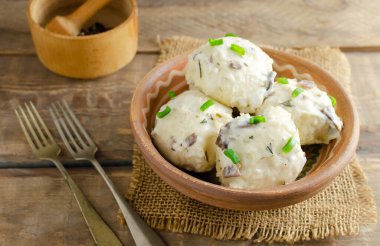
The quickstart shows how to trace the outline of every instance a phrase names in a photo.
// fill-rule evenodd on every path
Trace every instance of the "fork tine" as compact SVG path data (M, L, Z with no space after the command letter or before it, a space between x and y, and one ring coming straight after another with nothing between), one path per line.
M60 134L65 144L69 149L69 146L71 150L74 154L77 150L81 149L78 145L68 128L60 113L57 108L55 104L53 102L52 107L56 116L56 118L55 122L58 129L58 124L60 125L61 129ZM72 147L73 144L75 148L75 151ZM70 143L71 141L71 145Z
M42 127L44 131L48 137L50 142L52 143L56 143L52 135L48 129L48 128L45 123L42 119L40 115L32 102L30 102L30 105L34 114L36 117L39 123Z
M54 111L52 107L50 107L49 110L50 113L61 137L65 145L71 154L75 154L75 152L68 141L59 122L58 117Z
M37 130L38 133L42 141L42 144L45 145L47 144L47 140L41 129L41 128L37 122L35 117L27 103L25 103L25 107L34 125Z
M66 112L62 106L63 105L59 102L57 102L57 104L63 115L66 122L70 127L71 129L74 133L77 139L80 143L83 148L88 145L83 141L83 139L79 134L72 120L71 120Z
M43 146L39 138L38 138L36 133L33 127L24 110L19 105L19 112L20 110L22 117L23 115L23 119L27 126L29 131L32 136L35 143L37 149L43 147ZM36 128L38 128L38 126L33 126Z
M26 138L33 151L36 151L37 149L36 145L35 144L32 140L30 135L26 128L24 123L17 109L15 109L15 112L20 124ZM20 106L19 109L21 108Z
M67 111L75 123L78 128L86 139L89 144L93 146L95 146L95 143L93 141L84 129L83 127L73 112L70 108L65 100L62 100L63 103Z

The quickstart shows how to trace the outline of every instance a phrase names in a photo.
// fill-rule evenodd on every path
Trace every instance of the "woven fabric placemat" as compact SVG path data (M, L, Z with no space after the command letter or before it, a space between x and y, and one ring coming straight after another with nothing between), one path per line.
M360 225L376 223L376 207L371 188L367 184L364 174L356 157L350 163L336 179L330 185L317 195L305 201L292 206L279 209L259 211L238 211L223 209L207 205L185 196L175 190L162 181L151 169L145 161L135 144L133 156L133 170L132 179L127 196L135 209L147 222L151 227L176 232L185 232L210 236L217 239L251 239L258 242L263 241L273 242L277 241L294 242L302 240L321 239L332 236L343 235L354 235L358 233ZM324 47L322 48L290 49L281 49L290 53L301 56L319 65L329 71L350 93L350 66L345 56L339 49ZM203 41L189 37L175 37L159 41L161 52L158 63L163 62L181 53L199 46Z

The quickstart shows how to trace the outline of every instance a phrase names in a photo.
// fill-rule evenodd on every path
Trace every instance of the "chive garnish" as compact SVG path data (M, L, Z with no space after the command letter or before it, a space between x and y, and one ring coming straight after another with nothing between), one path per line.
M304 90L302 88L298 87L292 91L292 97L295 98L301 94Z
M206 119L203 119L200 123L202 124L207 123Z
M236 53L242 56L246 55L245 54L245 50L244 48L240 46L235 44L231 44L230 49Z
M296 144L296 141L293 136L289 138L287 142L283 147L282 150L284 153L288 153L293 149Z
M167 107L162 111L156 113L158 114L156 114L158 118L161 118L159 119L163 118L171 112L171 108L169 106L165 106Z
M204 104L201 105L200 110L203 112L209 108L210 106L214 105L214 101L211 99L207 100Z
M223 43L223 39L214 39L210 38L209 41L210 46L215 46L222 45Z
M225 34L225 37L238 37L238 35L232 33L229 33Z
M232 164L236 164L240 163L240 159L239 157L233 149L228 149L224 151L225 156L226 156L234 163Z
M174 91L169 91L168 93L170 98L172 99L176 97L176 95Z
M284 77L279 77L281 78L277 78L276 81L281 84L288 84L288 79Z
M336 103L336 98L330 95L329 97L331 101L332 106L335 107L335 106L337 102Z
M254 116L249 119L249 124L256 124L264 122L266 122L266 120L265 116L257 115L259 116Z

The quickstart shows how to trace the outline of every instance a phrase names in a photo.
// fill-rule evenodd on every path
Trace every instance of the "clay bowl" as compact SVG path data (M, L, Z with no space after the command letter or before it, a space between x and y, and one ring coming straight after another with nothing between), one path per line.
M160 178L175 189L187 196L207 204L223 208L239 210L257 210L278 208L290 205L306 200L319 192L331 182L343 169L349 162L355 151L359 136L359 123L357 113L349 97L339 83L322 68L299 57L279 51L265 48L265 52L274 59L279 76L294 77L294 72L287 68L293 66L300 77L305 76L304 73L309 74L319 87L325 90L336 98L338 103L336 109L337 113L342 119L344 123L344 128L341 133L341 138L323 146L320 155L312 169L302 178L289 184L270 189L252 190L243 190L224 187L215 183L206 176L196 175L180 169L170 163L161 155L152 142L150 135L155 119L155 115L162 104L169 100L168 93L172 89L177 95L188 89L183 73L177 73L173 74L173 70L182 71L187 64L187 54L181 55L170 60L155 68L144 77L137 86L132 99L130 119L133 133L137 143L141 150L144 157L149 165Z
M99 22L111 30L99 34L84 36L70 36L62 35L51 32L44 28L49 21L57 15L66 15L71 13L86 0L31 0L28 9L27 13L29 25L37 54L42 64L50 70L61 75L73 78L85 79L101 77L112 73L127 65L135 56L137 49L138 32L137 27L137 9L136 0L113 0L105 7L89 20L85 27L92 26L95 22Z

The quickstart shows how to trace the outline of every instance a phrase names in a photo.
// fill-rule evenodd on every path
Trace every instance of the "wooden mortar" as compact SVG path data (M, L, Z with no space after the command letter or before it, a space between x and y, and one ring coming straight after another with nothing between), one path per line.
M137 49L138 31L137 6L135 0L114 0L101 10L93 17L89 21L85 26L89 26L98 21L111 30L98 34L85 36L69 36L53 33L44 28L49 21L54 17L58 15L67 15L80 6L85 1L79 0L70 0L66 1L58 0L31 0L27 13L30 29L37 54L42 64L50 70L61 75L73 78L86 79L101 77L112 73L127 65L135 56Z

